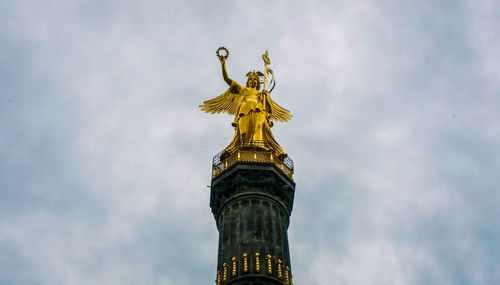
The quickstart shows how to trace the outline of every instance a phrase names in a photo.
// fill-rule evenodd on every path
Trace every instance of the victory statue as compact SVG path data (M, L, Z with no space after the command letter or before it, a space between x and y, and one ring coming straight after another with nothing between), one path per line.
M229 55L229 51L225 48L221 46L216 53L221 63L222 73L223 79L229 86L228 90L217 97L206 101L199 107L204 111L208 113L217 113L226 112L235 116L232 125L235 129L234 137L229 145L225 149L223 154L229 155L239 149L252 148L257 148L272 152L277 158L284 159L287 155L275 139L271 131L273 125L273 121L286 122L292 118L290 112L277 104L272 100L270 94L275 85L274 73L268 66L270 62L267 50L263 57L265 68L264 73L257 71L251 71L246 74L247 78L245 86L240 85L229 77L226 67L226 61ZM267 81L270 74L272 80ZM269 85L271 89L267 91Z

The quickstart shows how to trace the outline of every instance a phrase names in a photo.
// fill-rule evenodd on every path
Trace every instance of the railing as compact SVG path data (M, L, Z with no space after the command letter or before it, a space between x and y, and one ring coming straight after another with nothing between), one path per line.
M283 157L277 157L275 153L267 143L262 141L253 141L253 142L241 145L232 149L227 149L220 152L214 156L212 165L213 169L213 177L217 176L236 163L241 161L246 162L260 162L271 163L275 165L285 173L289 178L293 180L294 167L293 160L287 156Z

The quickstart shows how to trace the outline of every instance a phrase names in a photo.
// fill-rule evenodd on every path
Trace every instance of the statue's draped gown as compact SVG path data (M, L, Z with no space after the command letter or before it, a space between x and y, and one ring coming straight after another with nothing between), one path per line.
M269 150L273 150L278 157L285 154L284 150L280 146L275 139L271 131L272 122L269 121L271 109L267 99L269 95L253 88L245 87L233 81L228 91L235 94L239 94L240 98L240 103L235 115L235 119L233 123L235 127L235 133L233 138L226 150L231 152L238 147L255 146L262 147Z
M264 149L273 151L277 157L282 157L287 156L285 152L277 142L272 134L271 129L274 121L286 122L292 117L289 111L276 104L271 98L268 92L262 92L254 88L242 86L233 80L228 90L217 97L206 101L199 107L204 111L210 113L218 113L225 112L236 115L232 124L235 128L235 134L230 144L226 147L225 151L231 153L240 148L245 147L260 147Z

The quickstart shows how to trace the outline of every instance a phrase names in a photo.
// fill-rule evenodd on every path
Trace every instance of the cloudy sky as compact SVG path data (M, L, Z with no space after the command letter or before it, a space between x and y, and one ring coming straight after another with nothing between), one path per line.
M226 146L233 135L231 115L205 115L197 105L226 91L215 51L221 44L231 49L227 67L232 78L243 84L247 70L262 69L261 53L268 49L278 84L272 94L275 101L292 111L293 121L275 124L274 135L296 164L296 197L289 232L295 284L403 285L500 284L500 5L496 0L351 1L43 1L6 0L0 2L0 285L107 284L211 284L215 278L218 233L208 204L212 157Z

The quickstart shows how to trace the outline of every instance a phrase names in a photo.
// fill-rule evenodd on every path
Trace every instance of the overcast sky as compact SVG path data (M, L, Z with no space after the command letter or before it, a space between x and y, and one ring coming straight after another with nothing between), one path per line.
M296 197L289 230L294 284L403 285L500 284L500 3L494 0L348 1L44 1L5 0L0 2L0 285L51 285L214 284L218 235L208 202L212 157L228 145L233 135L232 116L201 113L197 105L226 91L215 50L222 45L231 50L227 64L230 77L243 84L248 70L263 70L262 53L268 49L277 84L271 96L295 116L289 123L275 123L273 134L295 162Z

